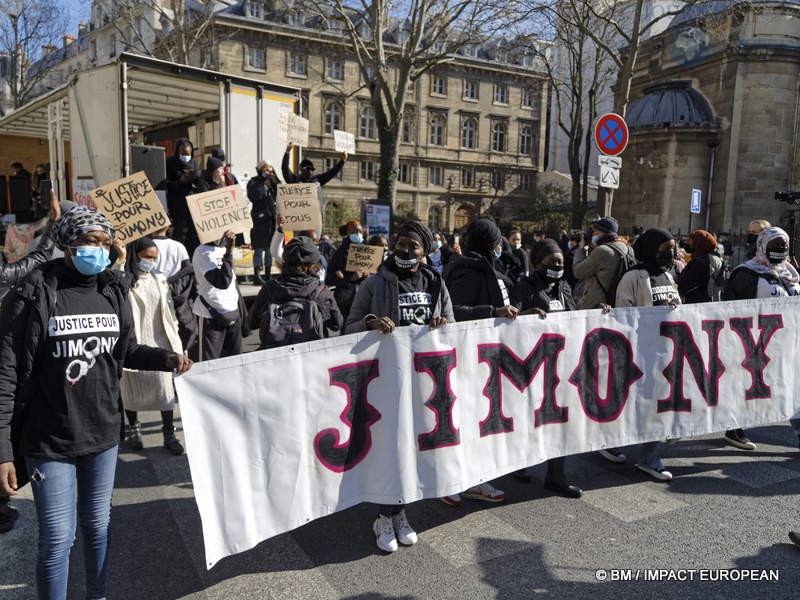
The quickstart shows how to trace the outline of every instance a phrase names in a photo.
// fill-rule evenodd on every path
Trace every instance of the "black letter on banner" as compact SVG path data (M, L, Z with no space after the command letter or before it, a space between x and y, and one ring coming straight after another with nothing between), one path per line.
M329 469L335 472L343 472L353 468L368 454L372 444L370 426L380 419L381 415L367 400L367 388L370 381L379 375L377 359L342 366L329 369L330 385L344 388L347 398L347 403L340 416L341 420L350 428L350 434L348 443L340 444L339 431L333 428L322 430L314 437L314 447L317 458Z
M535 426L553 423L562 423L568 421L568 409L557 405L555 393L559 380L556 369L558 355L564 347L564 337L559 335L544 334L531 352L525 359L521 359L504 345L500 344L479 345L479 361L489 363L490 375L483 392L486 397L490 399L490 412L486 419L480 423L482 436L509 431L513 431L513 420L502 415L502 395L501 376L504 375L521 393L529 386L544 362L545 366L543 384L543 398L540 407L535 410Z
M764 381L763 372L770 359L766 354L766 348L775 332L783 327L781 315L759 315L758 320L760 334L757 344L753 339L750 331L753 325L752 318L730 318L730 327L737 333L742 343L745 353L745 359L741 364L751 374L752 384L745 394L747 400L772 397L770 388Z
M433 390L431 396L424 404L436 414L436 424L432 431L418 435L418 446L421 451L450 446L458 445L460 441L460 434L458 429L454 427L452 420L452 409L456 399L450 385L450 373L456 365L456 349L447 351L427 353L416 353L414 357L415 371L429 373L433 382Z
M663 372L670 386L670 393L668 397L658 401L658 412L679 411L691 412L691 399L685 397L683 386L684 360L688 362L695 381L708 406L717 406L718 402L719 379L726 369L720 359L718 342L719 334L724 325L724 321L718 320L702 321L702 328L708 335L709 368L706 372L705 364L688 325L684 322L661 322L660 334L673 340L674 345L672 359Z
M623 334L613 330L600 328L590 332L585 336L579 364L568 380L577 388L584 411L590 419L600 422L607 422L615 420L624 408L627 399L630 386L644 374L634 362L632 349L628 340ZM606 347L608 354L608 378L605 398L601 397L599 389L599 371L598 352L602 345Z

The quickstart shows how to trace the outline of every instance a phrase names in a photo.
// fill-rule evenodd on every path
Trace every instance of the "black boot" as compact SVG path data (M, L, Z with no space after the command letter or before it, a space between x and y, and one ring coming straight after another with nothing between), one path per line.
M264 281L260 275L261 268L260 264L259 266L253 265L253 277L252 279L253 285L263 285Z
M175 427L162 427L163 439L164 437L163 445L170 453L177 456L184 453L184 449L175 435Z
M143 439L141 431L141 425L137 420L136 422L127 426L126 429L125 443L128 449L132 451L139 451L143 449Z
M544 484L545 489L558 493L567 497L578 498L582 497L582 490L578 487L573 485L567 480L565 472L565 457L552 459L547 462L547 473Z

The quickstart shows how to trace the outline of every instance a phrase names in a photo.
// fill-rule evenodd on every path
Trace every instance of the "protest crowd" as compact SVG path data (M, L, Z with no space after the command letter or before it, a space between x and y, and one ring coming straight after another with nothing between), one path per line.
M610 216L597 217L585 232L536 233L524 244L525 233L515 228L504 235L493 219L479 216L460 232L432 231L421 221L408 220L397 227L390 239L367 231L357 219L341 224L338 244L317 228L291 232L276 200L280 184L315 183L322 187L341 170L348 154L322 174L307 158L292 172L289 145L279 172L268 160L255 165L256 175L245 183L251 218L249 237L254 253L251 283L259 287L255 300L247 303L233 265L239 230L227 229L215 239L200 241L186 197L238 184L221 149L200 165L192 142L181 139L166 165L167 179L154 187L165 191L171 225L126 244L121 243L110 220L98 209L50 199L50 222L26 257L0 266L0 533L11 530L18 512L8 503L23 484L32 485L40 531L36 580L41 598L65 598L69 555L78 522L84 535L87 598L104 598L111 497L118 452L138 452L143 446L139 411L160 411L165 456L184 453L173 419L177 401L172 374L188 371L193 363L241 354L246 337L258 336L260 350L371 330L390 336L398 327L423 326L434 329L454 322L493 319L506 323L529 313L545 320L550 313L622 307L677 306L726 300L800 295L800 279L787 232L763 220L753 220L748 230L746 261L733 266L728 236L697 229L681 240L665 229L651 228L629 238L621 236L617 221ZM372 526L378 548L389 553L418 541L403 504L379 505ZM673 479L662 459L669 449L661 442L648 442L641 446L632 464L645 475L661 483ZM568 457L548 460L544 487L568 498L580 498L583 490L567 476ZM465 500L503 503L506 492L486 482L440 500L455 507ZM744 430L725 431L724 442L746 452L757 448ZM625 465L629 460L618 448L599 451L606 460ZM353 254L375 257L372 267L353 267ZM513 473L522 482L532 481L526 468ZM800 419L791 423L800 437ZM789 534L800 547L800 533Z

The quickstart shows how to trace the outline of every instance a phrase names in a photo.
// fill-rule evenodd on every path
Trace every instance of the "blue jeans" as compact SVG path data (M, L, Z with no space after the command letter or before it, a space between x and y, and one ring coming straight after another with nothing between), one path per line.
M76 518L80 521L83 538L87 598L92 599L105 597L106 566L108 553L108 528L110 520L112 494L118 450L118 445L100 453L71 459L47 459L27 458L26 463L30 474L39 526L39 537L37 567L37 586L39 599L60 600L66 599L70 551L75 538ZM77 490L77 511L76 506L76 486Z
M663 464L660 457L660 450L663 443L659 441L640 444L640 451L637 463L641 465L656 469L663 468Z

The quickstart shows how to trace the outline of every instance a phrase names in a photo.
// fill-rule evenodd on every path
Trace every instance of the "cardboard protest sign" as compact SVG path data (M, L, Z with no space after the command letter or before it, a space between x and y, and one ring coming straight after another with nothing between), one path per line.
M189 196L186 199L201 244L219 240L228 229L236 233L248 232L252 227L252 221L249 209L240 185L234 185Z
M339 152L346 152L349 154L355 154L355 136L351 133L334 129L335 150Z
M369 273L376 273L383 259L384 249L382 246L372 246L364 244L351 244L348 250L348 254L345 271L361 271Z
M319 195L319 184L315 182L302 183L278 185L277 196L278 211L285 219L282 229L291 231L322 230L322 219Z
M308 146L309 122L308 120L292 112L283 112L279 114L279 129L282 136L286 141L298 146L304 147Z
M127 244L168 226L170 221L161 203L144 172L140 172L93 190L89 194L97 209L110 219L116 231L116 237L122 242Z

